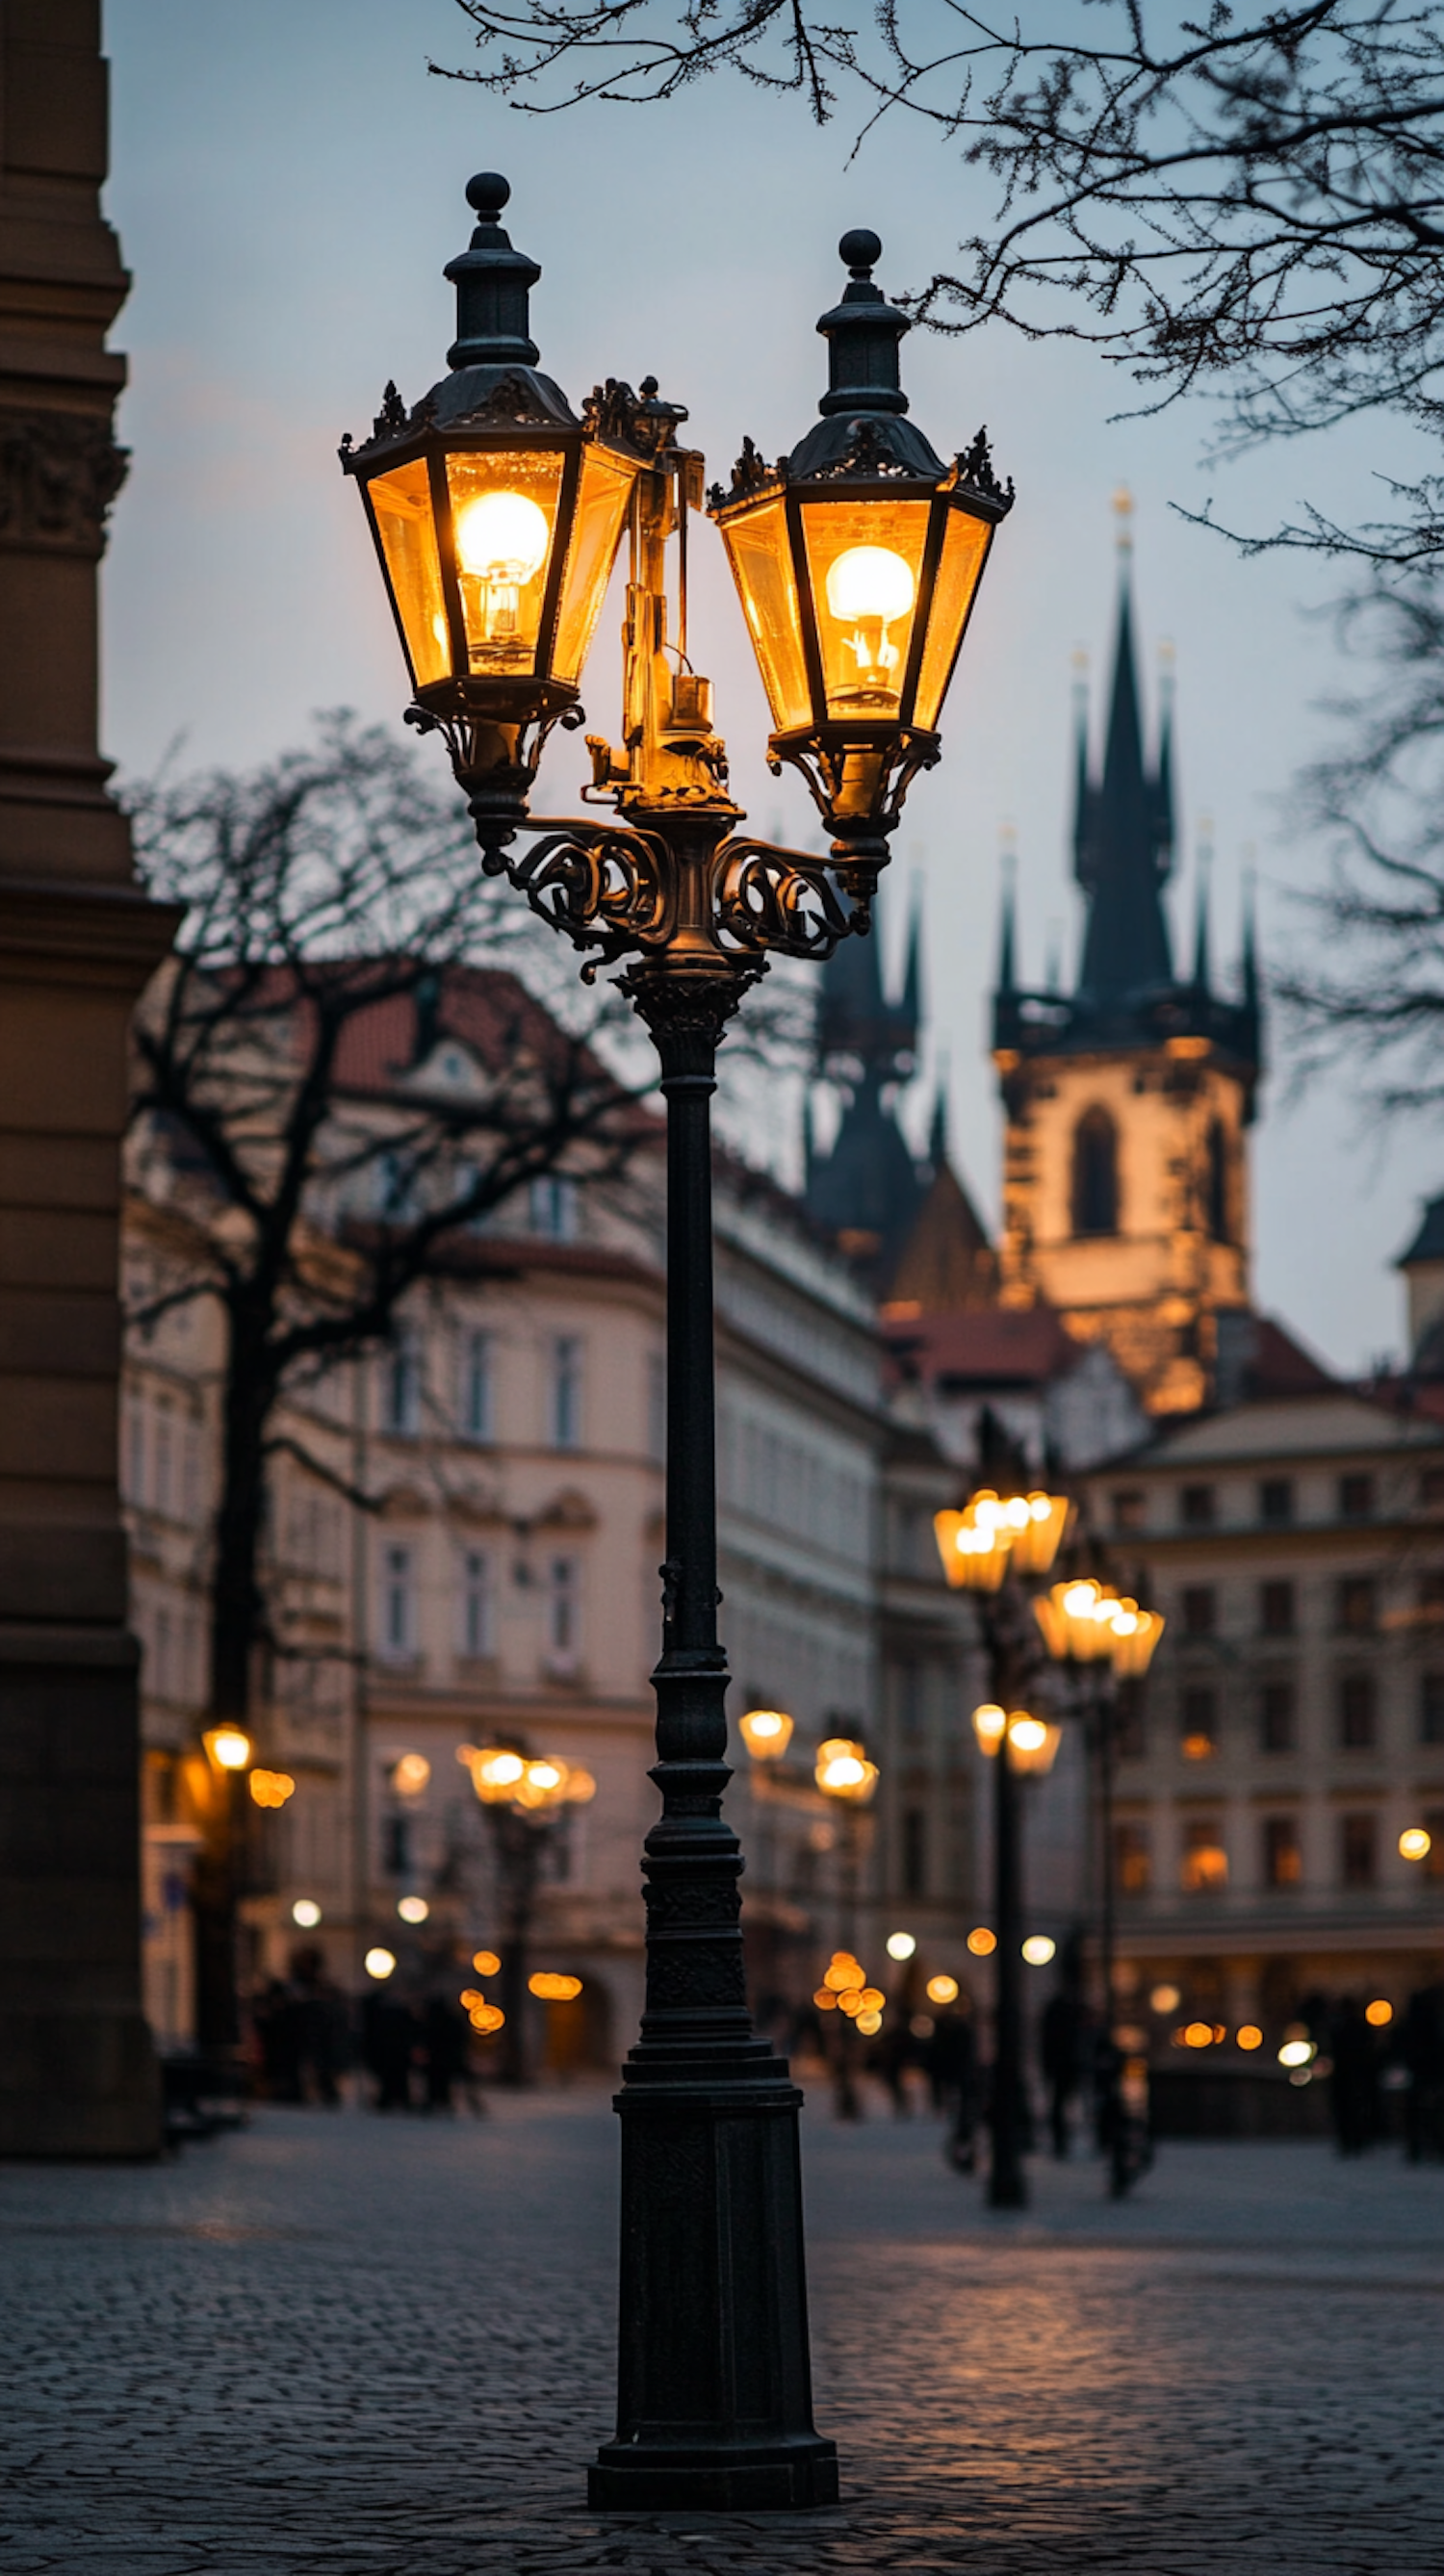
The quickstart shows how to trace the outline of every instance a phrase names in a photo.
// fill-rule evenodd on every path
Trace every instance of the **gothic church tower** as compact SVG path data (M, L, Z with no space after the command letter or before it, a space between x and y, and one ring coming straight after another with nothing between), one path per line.
M1251 928L1246 930L1240 999L1226 1000L1211 988L1206 903L1201 900L1191 975L1176 974L1161 896L1171 868L1175 837L1168 712L1152 767L1146 762L1134 647L1129 552L1125 533L1111 702L1101 777L1090 772L1084 709L1078 739L1074 861L1088 909L1077 986L1071 996L1023 990L1016 980L1011 892L1006 899L994 1024L994 1053L1006 1115L1001 1303L1018 1308L1046 1300L1079 1339L1104 1338L1154 1415L1194 1410L1210 1398L1218 1312L1249 1304L1247 1141L1260 1065L1260 1014Z

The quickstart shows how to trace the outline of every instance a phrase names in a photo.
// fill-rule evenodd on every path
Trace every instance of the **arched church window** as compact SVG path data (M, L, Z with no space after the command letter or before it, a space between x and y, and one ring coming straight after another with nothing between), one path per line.
M1230 1181L1228 1136L1221 1120L1213 1119L1208 1131L1205 1181L1206 1193L1206 1213L1208 1232L1215 1241L1226 1244L1231 1238L1229 1215Z
M1083 1112L1074 1133L1072 1207L1075 1236L1107 1236L1118 1232L1117 1136L1113 1120L1105 1109L1096 1105Z

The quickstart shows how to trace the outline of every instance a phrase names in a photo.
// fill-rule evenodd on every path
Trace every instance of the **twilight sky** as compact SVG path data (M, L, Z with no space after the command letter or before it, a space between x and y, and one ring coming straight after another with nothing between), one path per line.
M126 773L148 770L178 738L181 763L248 764L302 738L312 710L343 705L394 723L407 689L358 504L334 460L340 432L365 433L388 375L411 401L444 371L453 300L439 273L470 231L463 185L482 166L509 174L511 236L544 266L531 311L544 365L577 401L599 376L656 374L722 477L746 431L770 457L798 441L827 379L814 319L841 290L838 233L865 222L884 237L880 279L891 294L924 282L987 207L977 179L919 125L884 126L853 160L847 117L818 135L799 106L723 78L656 110L594 107L537 119L426 73L426 59L468 60L468 28L446 0L107 0L115 114L108 206L136 284L114 336L132 364L120 435L135 455L105 570L105 744ZM1319 609L1337 578L1299 558L1245 562L1173 513L1213 496L1233 524L1262 527L1309 499L1342 517L1368 515L1370 477L1412 461L1370 425L1220 469L1199 462L1209 420L1200 405L1151 421L1111 422L1130 388L1093 355L992 334L958 343L913 332L902 349L914 417L945 454L985 422L1020 498L1000 537L945 717L943 766L914 788L898 842L887 944L897 952L910 879L922 881L932 1068L946 1064L955 1154L990 1222L998 1211L999 1123L985 1048L1003 827L1017 835L1024 976L1038 981L1055 940L1071 975L1081 916L1067 856L1073 652L1091 655L1096 726L1111 647L1116 568L1109 496L1124 481L1135 494L1135 586L1150 708L1158 643L1175 646L1181 840L1171 911L1190 942L1199 823L1213 818L1214 960L1233 965L1243 866L1259 869L1263 960L1278 962L1305 933L1294 892L1319 879L1321 857L1290 830L1290 780L1329 739L1321 700L1349 683ZM1420 1196L1444 1188L1444 1154L1422 1120L1385 1138L1361 1127L1346 1074L1291 1100L1276 1042L1253 1162L1257 1297L1337 1366L1353 1368L1402 1343L1402 1293L1388 1264L1412 1230ZM714 531L694 533L693 659L714 677L738 795L759 828L813 841L815 818L802 790L765 774L765 706ZM617 620L608 612L587 676L592 729L615 731ZM565 811L577 751L547 753L544 804ZM774 1116L750 1140L784 1170L795 1143ZM920 1142L928 1104L920 1085L908 1115Z

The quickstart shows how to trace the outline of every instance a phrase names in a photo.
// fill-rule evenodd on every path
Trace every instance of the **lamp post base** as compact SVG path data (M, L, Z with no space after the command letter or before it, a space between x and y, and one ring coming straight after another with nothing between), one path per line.
M745 2444L686 2452L666 2446L605 2445L588 2471L588 2503L593 2510L611 2512L767 2512L809 2510L835 2505L840 2491L836 2445L815 2435L785 2445Z
M635 2053L616 2104L622 2123L622 2244L621 2382L617 2438L603 2446L589 2472L589 2502L602 2511L790 2511L837 2502L838 2452L812 2426L802 2227L798 2091L764 2042L750 2041L710 2068L700 2048L690 2065L648 2066L644 2046Z

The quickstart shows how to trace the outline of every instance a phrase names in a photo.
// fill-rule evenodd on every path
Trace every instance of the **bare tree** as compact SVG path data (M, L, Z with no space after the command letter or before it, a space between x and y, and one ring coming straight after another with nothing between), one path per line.
M662 102L713 71L732 70L765 89L796 92L819 123L853 90L863 106L859 139L882 119L908 113L927 121L992 188L987 220L961 242L962 265L936 274L907 301L921 320L957 333L1000 319L1029 334L1084 340L1139 380L1145 409L1203 390L1223 399L1222 449L1318 430L1358 413L1383 413L1437 438L1444 423L1437 380L1444 344L1444 17L1438 0L1325 0L1236 11L1214 0L1196 20L1165 0L1113 0L1000 20L951 0L875 0L863 28L838 26L794 0L457 0L485 61L452 73L545 113L584 99ZM1314 511L1246 545L1290 545L1407 565L1444 547L1444 478L1386 479L1390 515L1345 530Z
M314 744L241 776L223 772L149 788L131 800L142 864L151 889L188 907L175 955L156 978L136 1019L132 1159L142 1184L160 1167L184 1214L190 1251L184 1269L142 1295L130 1320L143 1330L170 1307L210 1299L224 1316L220 1484L209 1558L211 1717L247 1721L261 1645L283 1646L265 1602L262 1549L269 1464L279 1444L277 1406L300 1380L387 1342L408 1292L442 1267L459 1234L559 1167L590 1183L620 1172L656 1123L594 1049L595 1026L566 1028L502 960L515 955L535 983L548 952L483 877L461 799L427 784L408 745L337 716L323 721ZM447 1033L462 1038L454 1080L436 1058Z
M1274 990L1292 1015L1298 1045L1296 1080L1329 1059L1350 1055L1366 1066L1364 1098L1380 1112L1431 1110L1444 1100L1444 600L1437 576L1422 571L1402 581L1375 579L1344 602L1338 612L1345 645L1372 658L1379 678L1371 691L1329 707L1339 745L1301 781L1301 820L1332 848L1331 883L1303 899L1320 935L1313 954L1274 977Z

